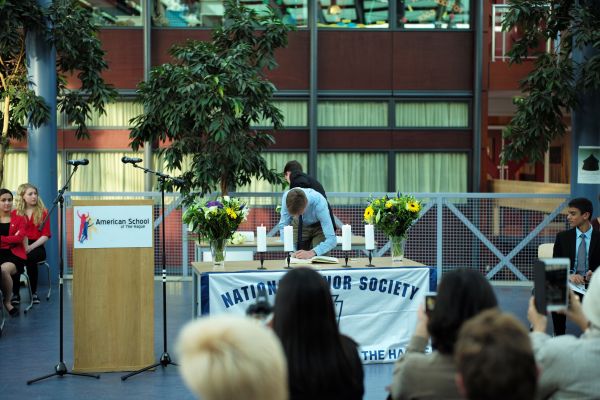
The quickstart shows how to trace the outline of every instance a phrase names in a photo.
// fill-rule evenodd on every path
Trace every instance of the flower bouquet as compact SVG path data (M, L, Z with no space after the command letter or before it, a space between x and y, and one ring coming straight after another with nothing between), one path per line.
M402 261L404 253L404 246L408 230L418 217L422 207L421 202L411 195L401 195L399 192L396 197L392 198L385 196L381 198L372 199L369 203L364 212L364 221L375 226L390 238L391 244L392 261Z
M223 266L225 257L225 249L227 241L232 238L241 223L246 220L249 213L249 209L245 203L236 198L231 198L227 196L211 201L207 201L204 199L197 199L188 207L183 216L183 222L187 224L189 230L198 234L198 240L206 240L209 242L213 259L214 266Z

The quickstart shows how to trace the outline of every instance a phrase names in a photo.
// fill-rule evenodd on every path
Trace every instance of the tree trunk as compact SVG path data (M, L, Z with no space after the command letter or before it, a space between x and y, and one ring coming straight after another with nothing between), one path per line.
M228 194L228 183L226 179L222 177L220 181L220 185L221 191L222 196L227 196Z
M4 186L3 185L3 181L4 163L5 155L8 149L9 145L9 140L7 137L3 136L0 142L0 187Z
M9 122L10 100L10 96L6 95L4 99L3 110L3 117L2 132L0 140L0 187L4 186L3 185L4 159L9 146L8 132Z

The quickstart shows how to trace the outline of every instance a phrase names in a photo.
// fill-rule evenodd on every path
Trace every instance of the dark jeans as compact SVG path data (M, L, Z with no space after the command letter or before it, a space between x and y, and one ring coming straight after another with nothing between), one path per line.
M27 254L28 258L25 264L27 268L27 272L29 277L31 288L32 293L34 294L37 292L38 278L38 262L46 260L46 254L45 247L42 245L34 249ZM17 276L13 276L13 294L18 295L20 287L20 274L15 275Z

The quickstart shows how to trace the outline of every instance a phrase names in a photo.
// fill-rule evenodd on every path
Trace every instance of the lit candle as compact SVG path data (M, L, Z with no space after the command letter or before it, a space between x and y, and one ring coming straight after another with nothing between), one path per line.
M285 226L284 229L284 251L289 252L294 251L293 238L293 227L291 226Z
M342 250L347 251L351 250L351 239L352 235L351 230L351 225L342 225Z
M370 224L369 225L365 225L365 249L368 250L373 250L375 249L374 230L374 226Z
M267 251L266 238L266 227L262 226L258 226L260 227L257 227L257 251L260 252L265 252Z

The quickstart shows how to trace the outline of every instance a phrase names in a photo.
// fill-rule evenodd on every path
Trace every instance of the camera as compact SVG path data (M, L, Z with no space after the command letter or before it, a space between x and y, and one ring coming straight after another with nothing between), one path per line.
M429 292L425 294L425 312L427 316L430 316L435 308L437 292Z
M261 288L258 288L257 293L256 302L250 305L246 310L246 315L250 317L255 318L267 322L269 318L273 311L273 308L269 301L265 287Z

